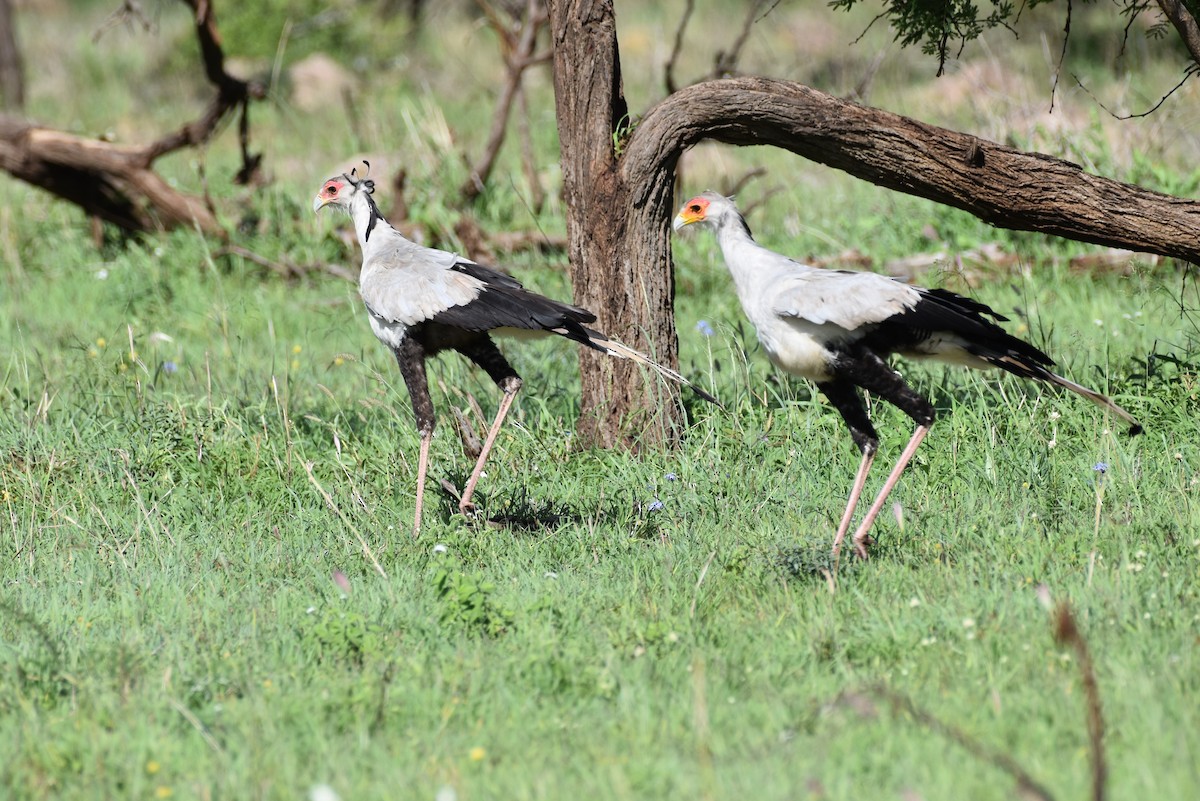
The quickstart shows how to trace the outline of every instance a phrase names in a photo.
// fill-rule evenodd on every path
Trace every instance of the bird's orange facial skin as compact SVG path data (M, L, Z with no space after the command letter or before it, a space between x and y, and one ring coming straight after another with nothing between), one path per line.
M686 203L678 216L685 224L689 224L705 220L709 201L702 197L695 197Z

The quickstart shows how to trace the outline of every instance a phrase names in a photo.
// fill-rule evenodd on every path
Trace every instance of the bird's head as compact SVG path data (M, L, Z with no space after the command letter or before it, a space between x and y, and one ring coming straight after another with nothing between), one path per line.
M673 223L674 230L678 232L689 226L699 224L716 229L726 214L731 211L736 215L736 209L733 205L731 200L715 192L707 191L688 200L675 217Z
M333 177L325 181L320 190L314 199L313 206L314 214L327 206L331 206L349 212L351 201L357 193L362 192L370 196L374 191L374 182L366 176L366 170L361 178L357 176L357 167L349 173ZM370 164L364 160L364 164L369 172Z

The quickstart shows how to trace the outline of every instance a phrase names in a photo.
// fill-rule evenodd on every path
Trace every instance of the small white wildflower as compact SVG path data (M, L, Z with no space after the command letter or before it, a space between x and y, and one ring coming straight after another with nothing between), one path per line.
M1184 455L1180 452L1176 452L1174 455L1174 459L1178 461L1182 461Z
M437 792L435 796L435 801L457 801L457 794L454 788L448 785L443 785Z
M961 621L964 628L971 628L975 626L975 620L972 618L965 618Z
M161 331L154 331L147 338L149 343L154 344L170 343L174 341L173 337Z
M929 646L934 644L937 642L937 638L934 636L929 636L924 638L919 642L923 646Z
M432 552L435 554L443 554L448 552L448 546L442 543L438 543L433 546Z
M555 571L546 571L543 577L549 579L557 579L558 575Z
M1058 656L1060 661L1066 663L1072 661L1072 656L1068 653L1062 653Z
M1060 419L1061 415L1058 411L1050 411L1049 418L1052 422Z
M921 601L915 596L910 599L909 604L910 608L915 608L921 606Z
M153 256L160 258L165 254L165 250L161 247L156 247L153 252Z
M109 276L109 272L106 268L102 268L96 271L95 276L97 280L106 280Z
M1104 324L1103 320L1099 319L1094 319L1093 322L1096 326L1100 327L1104 325Z
M315 606L311 606L306 609L306 614L312 615L311 614L315 613L316 609L316 607Z
M1127 571L1135 573L1141 572L1145 566L1139 563L1130 563L1126 565Z
M1135 554L1135 558L1139 559L1143 559L1148 555L1145 551L1139 549Z
M1148 612L1143 614L1143 619L1147 620L1151 619L1151 614Z
M1048 448L1052 449L1056 447L1057 445L1057 440L1055 439L1050 439L1047 444Z

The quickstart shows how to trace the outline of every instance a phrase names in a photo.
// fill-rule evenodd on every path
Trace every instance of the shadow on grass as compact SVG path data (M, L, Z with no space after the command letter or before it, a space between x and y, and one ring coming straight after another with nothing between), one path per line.
M523 485L495 499L484 492L477 492L474 499L476 507L485 513L478 520L479 524L526 533L557 529L565 525L582 525L594 520L608 521L628 531L632 538L647 540L661 538L660 514L648 506L634 503L627 507L615 502L609 502L594 506L578 506L552 499L531 497L527 487ZM458 504L461 496L458 487L466 484L466 474L452 474L439 482L442 517L447 521L459 513Z

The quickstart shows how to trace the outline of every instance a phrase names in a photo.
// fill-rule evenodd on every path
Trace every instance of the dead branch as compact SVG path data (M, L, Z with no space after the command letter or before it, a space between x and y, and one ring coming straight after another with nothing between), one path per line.
M207 144L231 111L240 110L239 133L243 162L237 178L247 182L257 170L262 155L249 152L249 103L265 97L265 87L233 77L226 71L211 0L182 0L193 13L206 76L218 93L200 118L145 146L128 146L82 137L0 115L0 166L17 178L44 189L127 232L134 233L190 225L208 234L224 237L224 232L203 199L181 193L169 186L151 167L158 158L183 148ZM137 6L126 3L123 9Z
M734 73L743 48L749 36L753 24L760 19L760 10L770 2L773 8L779 0L755 0L748 9L739 34L728 51L718 51L714 59L714 66L711 74L712 78L726 77Z
M1068 646L1074 651L1079 665L1087 711L1087 722L1090 750L1090 761L1093 779L1092 801L1104 801L1107 783L1107 767L1104 750L1104 725L1101 701L1093 661L1086 641L1079 629L1069 606L1066 602L1059 602L1054 611L1055 639L1059 644Z
M1053 801L1051 793L1021 767L1011 755L988 746L957 727L943 721L916 705L911 699L881 684L866 688L862 691L844 693L838 698L838 703L849 708L862 718L872 719L877 715L873 701L878 699L892 709L893 713L908 716L916 723L958 745L978 759L996 767L1008 775L1015 781L1025 797L1042 801Z
M510 113L525 72L530 67L550 62L550 54L534 54L538 36L548 19L547 12L542 0L528 0L520 25L520 35L516 39L499 19L499 15L486 0L477 0L501 40L503 57L506 65L507 73L493 116L488 139L480 159L473 165L469 177L459 189L465 203L470 203L481 194L488 179L506 135Z
M25 74L24 63L15 32L11 0L0 0L0 104L7 108L22 109L25 103Z
M675 80L675 69L677 61L682 49L684 34L694 10L695 0L687 0L685 8L674 36L672 51L664 67L664 77L667 93L672 94L679 89Z
M520 114L518 118L518 130L521 142L522 163L531 194L530 202L532 211L536 215L540 214L545 204L546 194L539 175L533 144L530 126L530 115L527 94L523 89L519 87L517 97Z

